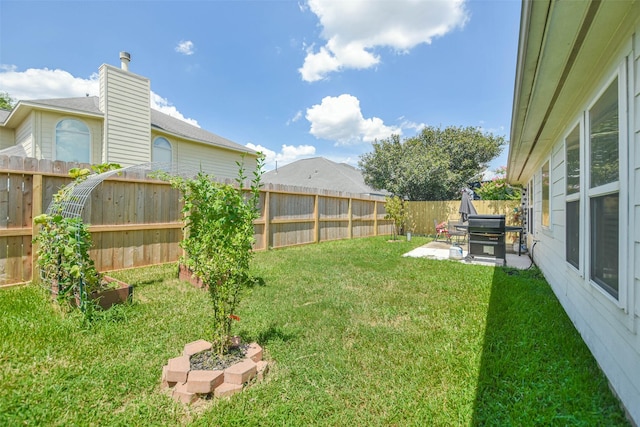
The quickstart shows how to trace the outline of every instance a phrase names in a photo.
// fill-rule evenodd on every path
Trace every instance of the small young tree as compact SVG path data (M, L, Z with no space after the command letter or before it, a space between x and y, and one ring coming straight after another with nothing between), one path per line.
M180 190L184 199L183 215L185 221L186 235L181 244L186 254L180 259L203 283L208 288L213 306L212 333L213 350L222 355L227 351L230 341L232 320L238 320L235 311L238 304L240 290L250 281L249 267L254 239L254 227L253 222L258 216L259 189L262 170L262 160L260 158L247 196L242 186L247 178L243 164L237 161L239 169L238 186L220 183L211 176L201 172L194 179L185 179L181 177L169 177L171 184Z
M393 220L394 224L393 233L393 240L396 240L396 236L401 233L402 228L406 220L406 212L403 200L397 196L390 197L385 197L386 202L385 206L386 212L385 219L389 219Z

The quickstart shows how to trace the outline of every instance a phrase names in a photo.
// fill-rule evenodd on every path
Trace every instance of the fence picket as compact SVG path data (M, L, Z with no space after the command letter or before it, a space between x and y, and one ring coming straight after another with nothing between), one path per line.
M124 175L110 177L93 190L82 213L83 220L90 225L94 246L89 252L99 272L176 261L182 253L179 244L182 238L181 200L179 191L164 182L147 177L147 173L133 173L126 171ZM292 186L278 186L267 184L261 189L259 218L255 223L256 250L347 238L351 235L361 236L391 233L390 222L384 220L384 203L380 198L352 195ZM72 181L68 176L69 169L89 165L28 158L0 156L0 287L30 281L36 273L36 247L32 243L33 233L39 229L31 224L34 217L47 210L54 195L63 187ZM351 203L354 211L351 217L348 211Z

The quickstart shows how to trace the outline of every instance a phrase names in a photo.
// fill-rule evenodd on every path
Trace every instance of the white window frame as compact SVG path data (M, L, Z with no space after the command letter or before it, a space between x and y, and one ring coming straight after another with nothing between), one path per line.
M534 195L535 187L535 181L533 177L532 177L528 184L528 204L527 208L529 209L527 219L529 223L529 228L528 232L532 237L536 235L535 234L537 229L535 225L535 219L537 219L537 215L535 215L535 199Z
M627 258L625 257L628 239L625 224L628 224L628 166L627 162L629 134L628 129L628 101L627 89L628 85L627 64L626 57L616 69L603 83L588 105L584 114L585 119L584 126L585 139L582 149L584 153L583 187L581 191L583 198L581 214L584 218L584 246L585 250L583 255L585 280L600 294L616 306L627 311ZM595 188L590 188L591 159L590 140L590 118L589 113L616 78L618 79L618 172L618 181L602 185ZM591 199L616 193L618 194L618 287L618 298L614 297L600 285L591 279L591 244L592 240L591 231Z
M88 145L89 153L87 161L78 161L78 163L91 163L93 154L92 143L93 137L89 125L79 118L75 117L64 117L56 121L54 128L54 132L52 152L51 154L54 160L61 160L66 162L74 160L66 160L58 158L58 127L62 122L67 121L76 121L83 124L87 128Z
M580 118L574 122L567 133L563 136L565 172L565 185L564 189L565 195L565 222L566 216L567 203L578 201L578 206L579 220L578 229L579 236L578 247L580 251L578 259L579 267L577 268L566 259L566 246L565 249L565 262L571 269L577 272L580 277L584 277L585 255L586 250L585 246L584 231L585 224L584 209L584 197L582 197L585 187L585 161L584 157L585 153L586 133L588 133L585 126L585 117L586 113L581 113ZM573 132L578 127L579 146L578 148L580 173L579 178L579 189L576 193L568 194L567 190L568 170L567 147L567 139ZM565 245L569 245L566 239L566 230L565 233ZM565 228L569 225L565 223Z
M151 147L151 161L153 162L157 162L158 160L154 158L155 151L156 147L156 142L160 139L161 139L165 141L169 144L170 160L170 164L174 162L173 157L173 144L166 137L162 136L157 136L152 140ZM160 148L163 150L166 148Z
M553 208L552 204L553 196L553 191L552 160L550 155L542 164L540 168L540 222L542 230L552 231L553 225L552 216ZM543 168L546 164L548 168L548 188L549 192L548 197L548 224L544 224L543 220L544 218L544 177Z

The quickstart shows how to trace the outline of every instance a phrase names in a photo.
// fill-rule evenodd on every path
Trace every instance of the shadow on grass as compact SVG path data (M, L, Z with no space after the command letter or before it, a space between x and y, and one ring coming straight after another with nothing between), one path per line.
M618 403L608 388L606 380L588 349L539 270L535 267L529 270L495 269L487 314L486 327L473 415L473 425L627 425Z
M294 339L297 336L294 334L285 332L281 327L274 324L270 324L266 329L257 332L257 334L250 334L245 331L239 331L240 336L245 337L249 342L254 341L258 343L262 346L265 346L271 342L283 342L285 343Z
M266 286L266 282L265 282L264 278L261 277L251 276L247 282L247 286L248 288L252 288L258 286L262 287Z

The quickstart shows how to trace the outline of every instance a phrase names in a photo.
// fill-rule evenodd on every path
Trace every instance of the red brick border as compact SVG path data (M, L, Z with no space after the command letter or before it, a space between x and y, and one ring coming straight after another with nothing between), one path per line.
M201 397L207 396L222 397L230 396L241 391L253 378L260 382L268 371L268 363L262 360L263 352L262 348L255 342L250 344L245 359L227 368L223 371L217 370L190 370L190 357L195 354L212 349L212 344L204 340L198 340L185 345L181 356L170 359L162 369L161 389L171 389L172 399L187 404L194 403Z

